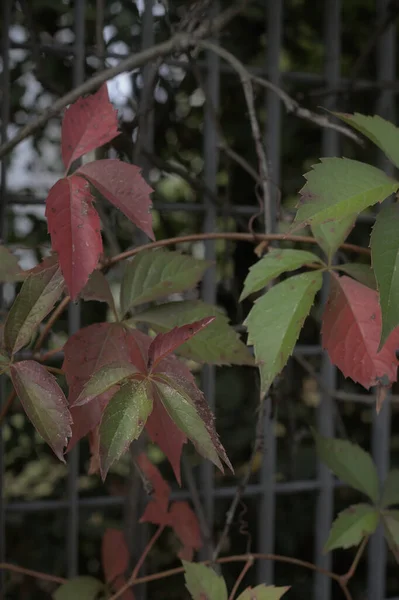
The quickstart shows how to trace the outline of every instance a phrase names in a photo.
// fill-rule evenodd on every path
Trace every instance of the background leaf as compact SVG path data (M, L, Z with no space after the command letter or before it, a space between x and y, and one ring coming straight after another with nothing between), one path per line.
M289 587L282 587L268 586L261 584L253 588L249 588L244 591L236 600L280 600L285 593L291 588Z
M316 444L316 449L320 458L333 472L341 481L366 495L377 505L379 496L379 481L376 469L373 461L370 455L359 446L346 440L327 438L314 433Z
M29 343L38 326L52 309L62 294L64 285L64 281L58 264L56 263L31 273L30 273L24 282L8 314L4 329L4 342L6 348L12 355Z
M104 591L104 586L102 582L90 576L79 576L70 580L66 583L62 585L54 592L53 596L54 600L70 600L74 599L85 600L96 600L100 593Z
M364 285L374 290L377 288L377 283L375 277L374 272L371 266L367 264L361 263L349 263L345 264L339 265L338 269L343 272L355 279Z
M0 282L13 282L22 281L26 277L27 273L23 271L20 267L18 262L18 258L14 255L11 252L7 247L0 245Z
M167 525L169 522L168 512L171 489L167 482L164 480L158 468L150 461L145 453L141 453L137 458L137 465L142 471L145 477L152 486L151 497L139 522L148 522Z
M283 249L279 249L271 248L268 253L250 268L244 283L244 288L240 298L240 302L253 293L260 290L270 282L281 274L287 271L293 271L303 266L307 263L321 263L320 258L313 253L301 250Z
M55 378L40 364L35 361L29 360L15 363L10 368L12 381L18 397L28 417L39 433L49 445L60 460L65 463L63 454L64 448L67 444L67 438L71 436L71 416L68 410L67 401Z
M392 505L399 505L399 469L392 469L388 474L384 484L381 502L381 506L384 508L388 507Z
M243 365L254 365L254 360L249 350L240 339L238 334L229 324L228 319L219 308L205 303L199 300L192 300L180 302L170 302L149 309L138 314L132 319L127 322L132 324L137 321L146 323L157 332L169 331L174 327L212 316L217 317L205 329L176 349L176 353L197 362L220 365L238 364Z
M121 287L121 304L123 315L134 306L159 299L194 287L199 281L210 264L209 262L195 259L190 256L166 250L157 250L155 251L142 251L126 264Z
M395 557L397 563L399 563L399 510L392 510L388 511L383 511L382 515L382 519L384 530L385 537L389 547L393 553Z
M201 564L191 563L183 560L182 562L185 570L185 576L186 586L193 600L228 600L228 595L227 588L224 580L222 576L217 575L213 569Z
M371 535L376 530L379 520L379 512L373 506L366 504L355 504L340 513L333 523L328 540L325 546L325 552L329 552L337 548L348 548L352 546L357 546L365 536Z
M379 169L361 162L344 158L323 158L321 162L313 166L311 171L305 174L307 182L300 192L301 197L294 223L298 226L305 223L320 224L332 220L339 220L359 213L378 202L381 202L399 188L399 184Z
M313 235L322 249L323 249L327 256L329 265L332 261L333 256L338 248L345 240L354 226L356 219L356 214L347 216L342 219L338 219L324 224L312 224L311 228Z
M304 321L309 312L314 301L315 295L322 285L322 274L317 272L311 272L292 277L274 286L259 299L255 303L244 324L248 330L248 344L254 344L256 361L259 367L261 378L261 394L266 394L275 377L281 372L293 350Z
M399 226L399 205L396 203L383 206L377 217L372 233L370 242L373 267L378 286L379 295L382 317L382 328L380 345L383 345L394 328L399 325L399 238L397 234Z
M182 548L179 552L179 558L186 560L192 560L194 551L199 550L203 545L199 523L196 515L187 502L179 501L181 502L173 502L170 508L169 513L170 525L182 544Z
M102 564L106 582L108 583L114 581L119 575L123 575L129 566L129 553L124 534L122 531L110 528L105 531L102 541Z

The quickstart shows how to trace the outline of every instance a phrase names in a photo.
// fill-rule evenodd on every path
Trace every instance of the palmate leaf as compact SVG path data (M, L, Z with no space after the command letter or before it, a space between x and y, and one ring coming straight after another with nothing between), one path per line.
M215 316L215 320L204 329L181 346L175 350L180 355L200 363L223 365L235 364L242 365L251 365L255 363L249 350L239 338L239 336L229 324L228 319L219 308L205 303L199 300L190 300L179 302L169 302L139 313L132 319L127 322L133 324L137 321L148 324L157 332L165 332L171 330L174 326L179 326L208 317Z
M326 438L314 432L317 453L320 458L333 472L340 480L366 495L372 500L374 504L377 504L379 496L379 482L377 472L373 461L370 455L359 446L346 440Z
M340 513L334 522L331 529L328 540L323 551L329 552L337 548L347 548L359 545L363 538L372 534L376 529L378 525L380 516L378 510L374 507L368 504L357 504L351 506Z
M331 264L333 256L338 248L345 240L354 226L357 214L347 216L341 219L337 219L323 224L312 224L311 228L312 232L320 247L323 249L327 256L329 265Z
M248 344L254 344L256 360L260 370L262 395L266 394L275 377L281 372L293 350L304 321L310 310L317 292L322 286L322 275L318 272L312 272L291 277L270 289L266 294L256 301L244 324L248 330Z
M71 600L74 598L81 600L97 600L100 594L105 591L104 583L90 576L79 576L69 580L63 584L54 592L53 597L54 600Z
M399 183L386 175L382 170L361 162L344 158L325 158L319 163L313 166L312 170L305 175L307 182L300 192L301 196L294 224L297 228L307 223L315 225L335 220L341 220L347 217L357 215L365 209L385 199L399 188Z
M321 263L320 258L313 253L301 250L281 249L277 249L271 248L266 255L250 268L249 273L245 280L243 292L240 297L240 302L251 294L260 290L270 282L284 272L298 269L307 263Z
M85 404L94 398L106 392L113 387L123 382L123 381L137 373L137 369L133 364L126 362L115 362L104 366L100 369L91 377L74 403L73 406L77 406Z
M397 235L399 224L399 204L393 204L384 206L378 215L371 236L371 244L372 262L375 275L377 281L382 317L382 325L380 347L384 344L392 330L399 325L399 240Z
M399 469L392 469L389 473L385 481L381 501L381 506L384 508L394 505L399 505Z
M211 264L207 261L199 260L177 252L162 250L142 251L130 261L126 265L121 288L121 305L123 314L135 306L162 298L171 294L181 292L194 287L202 277L205 271Z
M346 263L338 266L338 269L348 275L355 279L364 285L374 290L377 288L377 284L374 272L371 266L363 263Z
M28 275L8 314L4 329L4 341L5 347L12 355L30 342L31 338L38 326L51 310L63 292L64 282L58 263L53 260L46 260Z
M185 578L186 586L193 600L227 600L228 594L226 584L222 576L217 575L213 569L202 564L188 562L184 560L182 561L185 572Z
M71 435L71 417L64 394L55 379L42 365L35 361L28 360L15 363L10 367L11 378L17 395L28 417L38 432L49 445L60 460L65 463L63 453L68 439Z
M249 588L244 591L236 600L280 600L290 588L289 586L283 587L268 586L261 584L253 588Z

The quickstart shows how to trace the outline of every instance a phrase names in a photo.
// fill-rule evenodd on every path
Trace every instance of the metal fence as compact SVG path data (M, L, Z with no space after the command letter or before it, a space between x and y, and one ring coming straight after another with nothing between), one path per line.
M316 480L275 483L277 448L273 422L268 415L264 425L266 445L259 482L246 487L245 496L256 498L258 509L258 526L261 533L255 551L269 553L274 552L276 539L275 522L276 504L281 494L317 493L314 542L314 560L317 565L332 570L332 555L323 556L322 550L334 516L334 491L336 483L328 470L320 463ZM338 0L324 0L325 27L323 40L325 51L324 72L316 74L282 72L279 67L284 35L284 18L290 9L290 2L264 0L265 28L267 43L263 73L274 85L283 85L288 81L309 82L335 89L345 84L340 75L341 55L341 26L342 2ZM78 570L78 538L80 513L83 508L105 507L116 504L123 505L124 497L80 498L77 487L79 452L78 448L69 455L69 469L65 499L5 503L3 498L0 502L0 562L8 558L5 532L7 518L14 513L33 515L38 512L65 511L67 518L65 563L67 576L75 576ZM382 32L375 44L377 81L362 84L374 83L379 92L375 112L391 120L395 120L395 91L383 85L396 79L396 29L393 24ZM265 95L267 126L264 133L271 180L280 186L281 180L281 139L285 115L279 98L270 90ZM10 107L10 74L9 57L12 46L9 35L13 20L14 0L2 0L2 88L1 133L2 142L7 139ZM368 556L367 597L371 600L384 600L386 596L387 549L381 530L371 538ZM373 418L371 429L373 456L381 477L385 478L390 462L390 444L391 412L390 405L387 401L379 416ZM219 149L217 136L209 110L205 108L203 133L204 167L204 180L208 189L216 193ZM235 487L216 487L213 466L204 462L200 474L200 487L208 524L212 528L215 502L222 498L233 498ZM73 84L77 85L84 80L86 52L84 18L87 0L75 0L73 21L75 31ZM204 71L208 92L216 111L222 102L223 79L229 71L214 54L208 54L202 67ZM216 231L217 207L205 196L202 205L177 204L157 206L163 210L188 210L203 211L203 232ZM320 434L334 436L334 410L332 398L324 395L317 412L317 421ZM1 164L0 210L1 238L7 239L6 220L7 203L11 197L7 190L7 163L3 160ZM335 130L323 129L320 156L340 155L340 136ZM332 599L331 580L319 573L315 573L313 599L324 600ZM145 4L142 46L146 47L153 43L153 29L152 0L146 0ZM211 407L215 408L215 368L204 367L202 379L203 389ZM216 303L216 274L211 269L203 281L203 300ZM336 389L336 374L327 357L322 357L322 377L329 389ZM274 563L259 562L257 575L259 582L273 583ZM69 311L69 333L72 334L80 328L80 308L71 304ZM381 19L390 8L390 0L375 0L376 16ZM232 206L231 215L258 211L257 207ZM215 259L215 242L206 241L205 254L207 259ZM321 352L319 347L297 347L296 352L313 355ZM335 107L335 96L331 93L323 103L329 110ZM267 233L274 230L275 222L265 221L264 226ZM4 453L0 452L1 478L4 471ZM276 186L272 185L270 191L277 206ZM188 493L181 491L177 495L184 498ZM152 134L150 130L148 139L150 146ZM45 51L52 52L51 45Z

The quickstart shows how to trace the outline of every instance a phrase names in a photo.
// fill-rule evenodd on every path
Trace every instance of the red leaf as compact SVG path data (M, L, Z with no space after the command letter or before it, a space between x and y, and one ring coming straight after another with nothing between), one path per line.
M102 544L102 561L105 577L107 583L113 582L117 577L124 574L128 567L129 563L129 553L123 532L115 529L107 529L103 537Z
M148 353L151 344L152 338L136 329L132 329L126 331L130 362L136 366L143 374L147 373Z
M169 498L171 490L169 486L162 476L159 471L147 457L143 452L137 459L138 466L142 469L144 475L149 481L153 487L151 500L149 502L139 522L150 522L156 524L168 525L169 523L168 509L169 503Z
M380 383L386 386L397 380L398 361L395 354L399 344L399 327L394 330L379 353L378 349L381 332L381 313L377 292L346 276L341 277L333 276L331 280L331 288L329 297L323 317L322 334L322 346L327 350L331 360L342 372L346 377L350 377L367 389Z
M72 435L68 445L67 452L71 451L78 441L84 437L98 426L101 420L104 411L109 401L117 388L106 391L107 392L85 405L75 406L70 406L70 411L73 423L72 426Z
M71 163L88 152L108 142L114 138L119 134L118 129L117 111L113 107L109 100L107 85L105 82L96 93L85 98L80 98L66 110L64 116L62 124L62 157L65 166L68 172Z
M179 553L179 557L184 560L192 561L193 551L199 549L203 546L200 529L197 517L187 502L174 502L171 506L169 511L170 521L170 525L174 530L177 536L180 540L183 546L182 550Z
M154 239L154 234L152 229L151 204L150 194L153 190L146 182L140 173L141 169L134 165L124 163L116 159L104 159L85 164L75 172L88 179L97 190L115 206L125 214L125 216L146 233L149 238Z
M74 176L61 179L51 188L46 201L46 215L53 249L58 253L60 266L71 298L75 299L87 282L89 276L97 266L102 249L102 242L100 230L100 219L93 206L93 200L88 183L81 178Z
M200 320L180 327L176 327L166 333L161 333L156 336L151 344L148 354L149 356L149 367L153 368L163 359L181 345L190 339L213 321L216 317L212 316Z

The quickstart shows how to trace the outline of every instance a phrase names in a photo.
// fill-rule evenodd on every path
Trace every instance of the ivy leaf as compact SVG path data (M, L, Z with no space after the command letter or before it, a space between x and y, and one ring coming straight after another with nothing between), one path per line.
M203 545L199 523L196 515L187 502L173 502L170 508L169 513L170 525L181 542L183 547L179 552L179 558L186 560L192 560L193 556L195 550L199 550Z
M373 386L381 384L387 386L391 382L396 381L398 361L395 354L399 344L399 329L395 330L385 344L381 351L378 351L381 332L381 311L379 305L377 292L346 276L340 277L333 275L330 280L331 284L329 297L322 319L322 345L327 351L332 362L341 370L345 377L350 377L367 389Z
M58 180L50 190L46 202L46 216L53 250L57 252L62 272L71 298L75 300L88 281L89 276L97 266L102 249L102 244L100 219L93 205L93 200L88 183L81 178L75 175Z
M62 124L61 141L63 162L67 171L75 160L110 141L119 134L118 127L117 112L113 107L109 100L107 84L105 82L96 93L84 98L80 98L65 111Z
M169 377L161 373L153 375L153 380L158 390L160 399L169 415L176 425L193 443L199 454L212 462L223 472L221 458L232 471L233 470L223 447L220 442L214 426L214 418L201 391L189 381L180 380L176 377Z
M394 555L397 563L399 563L399 510L391 510L387 511L382 511L382 520L384 528L384 534L389 547Z
M339 113L332 113L367 137L382 150L395 166L399 168L399 131L396 126L377 115L371 116L367 116L357 113L353 114Z
M85 178L112 204L122 212L126 217L146 234L150 239L154 239L151 211L152 205L150 195L153 191L141 175L141 169L134 165L122 162L116 159L102 159L82 165L75 173Z
M12 383L23 407L29 419L42 437L49 445L60 460L65 463L63 454L64 448L67 444L67 440L71 435L71 416L68 410L67 401L55 378L39 363L31 360L13 363L10 368Z
M236 600L280 600L285 593L290 589L290 586L284 587L267 586L262 583L254 588L247 588Z
M328 540L323 551L328 552L338 548L347 548L359 545L363 538L372 534L376 530L379 520L379 513L373 506L366 504L355 504L340 513L334 522L331 529Z
M74 598L81 600L97 600L100 594L105 591L104 585L101 581L89 576L78 576L61 585L53 594L53 600L70 600Z
M326 438L314 432L317 453L319 457L333 472L341 481L366 495L372 500L374 504L377 504L379 496L379 482L377 472L373 461L370 455L359 446L346 440Z
M152 410L153 403L148 380L144 379L140 381L136 380L127 381L111 399L106 407L101 421L99 433L100 437L100 468L103 481L110 467L127 449L133 440L138 439Z
M230 328L228 319L219 308L205 303L199 300L177 302L170 302L149 309L138 314L126 323L132 324L137 321L146 323L157 332L163 332L171 330L174 326L180 326L190 322L214 316L215 320L195 336L176 349L177 354L200 363L223 365L237 364L242 365L253 365L254 363L252 355L231 326Z
M383 490L382 494L381 505L384 508L388 507L392 505L399 505L399 469L392 469L388 474L384 484Z
M322 274L317 272L312 272L291 277L273 287L256 301L244 324L248 330L248 344L254 344L256 360L260 370L262 395L266 394L275 377L280 373L293 351L304 321L310 310L317 292L322 286Z
M192 563L182 560L182 562L185 572L185 578L186 586L193 600L228 600L228 593L225 581L222 576L217 575L213 569L202 564Z
M117 312L114 300L110 286L106 277L100 270L95 269L89 277L88 281L81 293L82 298L87 301L97 301L106 303L117 317Z
M148 354L148 364L152 369L156 367L157 364L179 347L214 321L215 317L207 317L198 321L178 327L173 328L172 330L166 333L161 333L156 336L149 347Z
M375 277L374 272L371 266L363 263L348 263L346 264L339 265L339 270L345 273L358 281L364 285L374 290L377 288L377 283Z
M311 228L313 235L322 249L323 249L327 256L329 265L331 264L333 256L338 248L345 240L354 226L356 219L356 215L349 215L342 219L338 219L327 223L318 225L312 224Z
M129 553L124 534L122 531L110 528L106 530L102 540L102 564L106 582L109 583L114 581L119 576L124 574L129 565Z
M0 282L15 282L23 280L26 276L26 272L25 272L20 268L17 257L11 253L7 247L0 245Z
M208 261L198 260L187 255L183 255L178 252L174 252L162 250L142 251L130 261L126 265L121 287L121 305L123 314L129 311L132 307L192 288L197 284L210 264Z
M125 363L115 362L116 363L107 364L96 372L85 385L82 391L74 403L73 406L83 405L104 393L116 385L120 384L126 379L137 373L137 368L130 363L124 362Z
M399 265L399 245L397 233L399 225L399 208L398 204L384 205L377 216L371 237L371 244L372 262L378 286L382 316L382 329L381 334L380 347L384 344L388 337L395 327L399 325L399 274L397 273Z
M286 271L292 271L298 269L308 263L321 263L320 258L313 253L301 250L281 249L277 249L271 248L267 254L249 269L249 273L245 280L243 292L240 297L240 302L251 294L260 290L264 287L271 281Z
M313 166L311 171L304 175L307 182L300 192L301 197L294 223L299 227L305 223L320 224L328 221L341 220L347 217L357 215L365 209L385 199L399 188L399 183L386 175L382 170L358 161L344 158L323 158L321 162Z
M39 325L52 309L63 292L64 282L58 263L48 265L47 262L37 268L28 275L8 314L4 329L4 341L5 347L12 355L30 342L32 336Z

